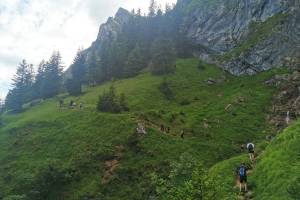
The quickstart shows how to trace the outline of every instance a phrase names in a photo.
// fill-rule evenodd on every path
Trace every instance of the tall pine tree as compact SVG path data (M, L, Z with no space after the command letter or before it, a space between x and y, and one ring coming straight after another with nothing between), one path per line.
M57 52L54 52L45 66L44 78L44 82L42 90L44 91L43 97L46 98L50 98L58 94L61 88L62 84L62 82L63 68L61 59L62 59L60 54L57 50Z
M157 2L154 0L150 0L150 3L148 16L151 17L155 17L156 16L157 8L158 10Z
M100 60L97 56L96 52L94 51L92 51L88 57L87 60L87 79L89 83L89 84L94 86L98 81L100 76Z
M36 73L35 81L33 87L34 93L34 97L35 99L39 98L43 98L45 96L44 93L45 93L43 89L44 88L45 80L45 76L46 64L47 64L43 59L38 66L37 75Z
M151 60L151 67L152 73L157 75L166 74L174 71L176 67L175 63L176 59L176 52L173 44L171 40L167 39L157 39L153 44L151 50L152 59Z
M9 110L16 112L18 112L22 111L22 105L27 102L33 99L33 88L34 76L33 67L31 64L27 64L26 60L22 60L17 69L17 71L12 80L13 81L12 85L13 87L9 92L6 98L5 107Z
M73 61L73 64L71 65L72 81L74 85L73 86L72 94L77 95L81 93L82 91L82 84L84 83L86 76L86 71L85 56L83 53L82 49L78 49L77 53Z
M128 57L128 60L127 60L124 72L124 76L127 77L134 76L138 74L140 70L146 67L145 59L143 55L143 53L140 47L141 46L137 44L135 48L131 51Z

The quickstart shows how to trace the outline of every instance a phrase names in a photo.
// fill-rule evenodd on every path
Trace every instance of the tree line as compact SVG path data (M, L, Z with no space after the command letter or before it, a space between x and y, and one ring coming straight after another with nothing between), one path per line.
M16 112L22 111L22 106L26 103L31 101L35 99L44 98L49 98L53 97L58 94L61 90L63 71L62 60L60 53L58 52L54 52L48 61L41 61L39 65L36 73L34 72L33 65L28 63L25 59L17 66L17 71L12 80L12 89L10 89L6 97L5 102L5 106L6 110L10 110Z
M96 85L114 79L126 78L138 75L144 68L149 68L152 73L156 75L160 75L173 72L175 71L175 61L176 57L186 57L190 56L193 48L192 44L184 35L181 25L183 21L183 12L179 4L172 7L167 4L164 11L160 8L155 0L151 0L148 13L147 15L142 15L140 8L136 11L132 10L129 21L125 24L115 40L102 42L100 49L92 48L85 50L79 49L70 67L71 76L66 79L63 78L63 73L62 58L59 52L54 52L48 61L42 61L38 67L37 72L34 72L33 65L24 60L19 65L16 73L12 81L12 87L7 96L5 102L5 109L18 112L22 110L22 105L35 99L43 99L53 97L65 89L72 95L78 95L82 93L82 84L91 85Z

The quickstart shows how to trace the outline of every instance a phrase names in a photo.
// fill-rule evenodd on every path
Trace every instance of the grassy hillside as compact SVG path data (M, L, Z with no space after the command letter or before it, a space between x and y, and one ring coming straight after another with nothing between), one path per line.
M255 185L255 199L264 200L296 200L300 198L300 129L300 121L298 121L285 130L285 131L274 140L270 144L262 155L257 166L254 171L253 178Z
M0 130L0 197L15 198L11 195L19 195L18 199L102 199L109 200L132 199L148 199L152 189L149 182L149 174L154 171L163 174L169 170L169 163L184 153L188 153L200 160L208 167L239 154L239 145L250 140L255 142L263 140L270 131L265 119L270 107L273 90L262 83L276 72L270 71L251 77L234 77L211 65L204 65L204 69L198 69L198 61L194 59L178 60L176 73L164 77L154 76L146 72L134 78L113 82L118 93L125 93L130 108L130 112L119 114L98 113L95 108L98 96L110 87L111 82L95 88L87 88L84 95L77 97L62 96L67 104L71 99L85 102L85 109L58 109L58 99L50 99L37 106L29 108L23 113L16 115L4 115L5 124ZM159 90L159 85L165 78L175 96L175 100L169 102ZM148 134L142 137L137 137L132 133L138 121L144 122L149 121L147 126ZM157 128L161 124L171 127L171 132L167 134L161 133ZM186 137L183 141L180 137L180 129L186 129ZM212 85L207 84L208 77L218 82ZM112 173L107 174L110 169Z

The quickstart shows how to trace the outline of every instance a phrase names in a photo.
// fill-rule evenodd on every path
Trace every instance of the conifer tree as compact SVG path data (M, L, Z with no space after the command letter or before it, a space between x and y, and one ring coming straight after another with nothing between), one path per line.
M155 17L156 16L156 12L158 7L157 6L157 2L154 0L150 0L150 3L148 16L151 17Z
M158 75L162 74L166 74L174 71L175 69L176 54L174 46L171 40L167 39L157 39L153 44L151 50L151 67L152 73Z
M4 112L5 108L5 101L4 100L0 98L0 117L3 112ZM0 122L0 124L1 124L1 123Z
M46 64L47 64L43 59L38 66L37 75L36 73L35 81L33 86L34 94L34 98L43 98L44 96L44 90L43 90L45 82L45 74Z
M87 79L90 85L95 85L95 83L97 83L100 76L99 71L100 73L100 61L97 56L95 51L92 51L87 60Z
M74 90L76 94L80 94L82 91L82 85L85 79L86 75L86 70L85 57L83 53L82 49L78 49L78 51L73 61L73 64L71 65L72 81L78 89Z
M124 72L124 76L127 77L134 76L138 74L140 70L144 68L146 64L145 61L145 59L143 55L141 50L140 45L137 44L135 48L131 51L128 57L128 59L126 63L126 66Z
M60 54L57 50L57 52L54 52L45 66L44 82L42 90L44 91L44 98L50 98L58 94L61 88L62 84L62 82L63 68L61 59L62 59Z
M6 100L5 104L6 108L15 112L20 112L22 109L22 105L32 99L32 92L34 77L33 67L31 64L27 64L26 60L22 60L17 69L17 71L12 80L13 81L12 85L13 87L9 92L6 98Z

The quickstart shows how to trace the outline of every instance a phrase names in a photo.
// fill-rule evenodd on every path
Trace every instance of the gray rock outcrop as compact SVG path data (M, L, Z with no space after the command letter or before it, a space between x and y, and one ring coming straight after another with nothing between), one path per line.
M234 75L253 74L286 64L286 59L296 57L295 52L299 52L300 48L300 13L299 0L218 0L208 1L202 0L197 4L197 8L194 8L192 12L188 14L185 24L185 31L187 36L199 45L199 51L195 52L198 57L209 61L214 60L225 69Z

